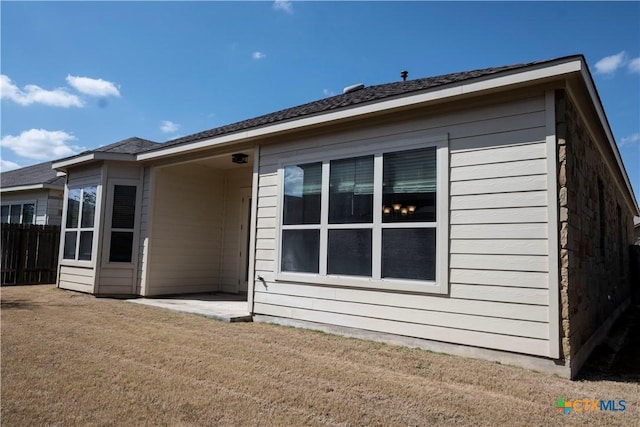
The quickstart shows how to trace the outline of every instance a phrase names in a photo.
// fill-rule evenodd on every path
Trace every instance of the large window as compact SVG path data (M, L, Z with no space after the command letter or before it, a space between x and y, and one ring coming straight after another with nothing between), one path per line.
M111 237L109 255L109 262L121 262L130 263L132 259L134 235L136 194L136 186L126 185L114 185L113 194L113 206L111 224Z
M438 263L442 257L438 255L439 227L446 238L448 214L439 205L448 196L445 183L439 193L438 143L426 147L397 151L383 151L365 155L284 166L284 194L281 230L280 261L280 277L302 273L311 281L328 282L349 278L375 286L386 281L392 286L399 283L434 284L438 279ZM446 149L446 138L442 144Z
M94 226L95 221L97 190L97 186L85 186L87 187L69 189L67 199L67 208L65 234L64 239L63 258L73 260L90 261L92 257Z
M2 205L0 214L2 223L21 224L35 224L35 203L16 203L18 204Z

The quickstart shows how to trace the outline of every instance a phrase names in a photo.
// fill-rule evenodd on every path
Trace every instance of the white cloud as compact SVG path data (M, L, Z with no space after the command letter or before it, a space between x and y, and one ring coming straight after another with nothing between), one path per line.
M162 121L161 123L160 130L165 133L173 133L175 132L179 129L180 125L171 121Z
M636 57L638 58L631 59L628 64L628 68L629 72L636 72L640 73L640 57Z
M1 98L11 100L21 105L26 106L32 104L41 104L50 106L65 107L83 107L83 102L76 95L69 93L64 88L59 88L52 90L47 90L35 85L30 84L21 89L6 75L2 74L0 77L0 92Z
M3 148L11 149L15 154L25 158L39 160L51 160L73 155L85 149L69 143L77 138L63 131L52 131L41 129L30 129L17 136L9 135L2 137L0 144Z
M253 59L258 60L266 58L266 54L262 53L264 52L255 51L257 52L253 52L252 57Z
M14 162L9 161L1 159L0 160L0 172L4 172L20 168L21 166Z
M323 89L323 94L326 96L333 96L337 94L333 91L328 89Z
M610 74L614 72L619 68L624 65L626 57L625 51L620 52L620 53L602 58L595 65L596 73L601 74Z
M95 79L86 77L73 76L69 75L65 78L68 84L80 92L87 95L101 97L113 96L120 97L120 92L114 83L101 79Z
M293 5L291 1L283 0L275 0L273 4L273 9L283 11L290 14L294 13L293 12Z
M635 133L631 135L630 136L621 138L619 145L621 147L628 144L636 143L640 141L640 133Z

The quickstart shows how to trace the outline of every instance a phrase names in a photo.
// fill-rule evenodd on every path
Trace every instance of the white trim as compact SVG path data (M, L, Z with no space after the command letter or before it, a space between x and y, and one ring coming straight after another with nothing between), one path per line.
M237 271L238 279L236 285L236 293L239 287L248 287L249 277L249 272L247 267L249 263L249 255L247 251L247 244L250 237L250 231L251 223L250 218L252 211L250 205L248 212L247 209L247 202L252 201L252 188L247 186L245 187L240 187L237 194L235 196L241 198L240 220L241 230L239 230L238 243L238 247L240 251L240 255L238 258ZM250 215L247 219L247 211Z
M125 161L136 161L136 154L119 153L101 152L98 151L84 155L80 155L80 156L56 161L52 163L52 169L63 169L69 166L76 166L83 163L102 160Z
M477 80L464 81L457 84L416 95L409 95L344 109L274 124L211 138L155 151L137 154L138 161L173 155L254 138L264 137L268 135L295 130L368 115L374 113L385 112L414 106L438 100L524 83L555 77L578 71L582 69L582 59L576 58L569 61L565 59L558 63L536 65L530 70L517 69L504 72L508 75L490 76L484 76Z
M68 191L67 178L65 181L65 185L63 190L62 211L62 217L61 217L59 247L58 258L56 278L56 287L60 289L60 279L61 269L63 258L65 231L66 225L66 221L68 206L67 200L68 196Z
M52 163L52 169L56 169L87 162L91 161L95 159L95 153L93 154L89 154L65 160L60 160L56 162Z
M549 296L548 306L549 310L549 356L555 359L560 359L560 283L559 262L560 252L558 234L559 234L558 199L557 156L556 132L555 95L554 91L546 91L545 96L546 137L547 157L547 199L548 241L548 258L549 266L548 270Z
M45 189L60 190L64 190L64 185L40 184L32 184L34 185L29 185L10 187L1 188L0 193L4 193L24 191L35 190Z
M382 277L382 229L383 223L382 214L382 209L374 209L373 216L372 247L372 277ZM374 188L382 188L383 184L383 156L374 156ZM381 191L374 191L373 204L375 206L381 207L383 204L383 195Z
M153 276L152 274L155 270L151 268L153 253L153 231L155 218L154 213L157 195L156 193L157 187L156 182L157 172L157 167L148 167L149 179L149 187L148 189L149 205L147 209L147 236L145 244L144 261L143 267L144 271L140 273L144 280L140 280L140 294L145 297L151 295L150 286L153 282L152 280ZM143 192L145 192L144 185L144 177L143 180Z
M280 281L321 284L333 286L345 286L422 293L433 293L446 294L449 290L448 276L449 218L449 163L448 134L433 135L426 132L416 132L407 137L389 137L374 150L370 148L372 144L362 143L355 147L327 153L322 155L307 154L303 156L294 156L278 163L278 201L276 209L276 233L275 280ZM438 187L436 195L437 211L437 222L403 223L382 223L382 213L374 213L373 223L363 223L328 225L329 186L329 161L367 155L373 156L374 164L374 202L378 200L378 205L382 206L382 184L383 154L433 147L436 151L436 171ZM436 276L434 281L381 278L381 237L383 228L436 228ZM287 165L322 162L321 219L319 224L289 225L282 225L282 208L284 204L284 169ZM364 277L327 274L327 237L329 229L372 229L372 277ZM318 273L281 272L282 260L282 234L284 230L306 230L304 229L320 230L319 266Z
M255 275L255 261L256 239L256 231L257 215L258 199L260 156L260 146L254 147L252 186L252 200L250 226L249 270L248 275L248 279L247 300L249 313L253 313L255 285L256 278Z
M70 232L76 232L76 237L75 252L73 258L64 258L64 249L62 252L62 260L65 264L69 262L77 262L84 266L91 265L95 265L96 243L96 229L100 227L100 219L98 209L98 205L100 202L100 184L92 184L94 185L73 186L68 190L80 190L80 197L78 207L78 225L75 227L67 227L67 221L65 216L64 221L65 225L62 231L62 240L66 239L66 234ZM82 227L82 221L85 189L95 186L95 202L93 214L93 223L91 227ZM80 237L83 232L91 231L91 259L85 260L78 259L80 248ZM68 197L64 201L68 206L69 202ZM67 191L67 197L69 192Z
M329 198L330 194L329 190L330 180L330 165L329 160L324 160L322 163L321 175L322 173L321 185L320 223L319 227L315 226L311 228L320 230L319 255L320 253L319 264L319 276L326 276L328 269L328 261L326 256L322 256L322 254L327 254L328 248L328 233L324 230L328 230L329 202ZM281 265L280 263L276 271L280 271ZM353 225L349 224L351 229ZM283 188L283 196L284 194L284 185ZM283 249L279 246L280 251Z
M450 172L449 162L450 158L449 149L449 139L447 133L441 142L437 145L437 192L436 196L437 210L436 221L437 225L436 232L436 251L439 261L436 267L436 286L439 286L439 293L447 293L449 290L449 246L450 242L449 233L449 223L450 211L449 202Z

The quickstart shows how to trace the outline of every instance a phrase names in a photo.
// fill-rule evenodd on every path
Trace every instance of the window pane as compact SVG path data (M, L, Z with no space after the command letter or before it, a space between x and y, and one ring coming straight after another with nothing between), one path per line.
M284 203L283 214L284 224L288 225L293 224L320 224L321 183L322 179L322 163L313 163L301 165L285 167L284 188Z
M25 224L32 224L34 223L35 211L35 205L33 204L24 204L22 210L22 223Z
M436 222L436 150L434 146L430 148L385 154L383 158L383 222Z
M11 205L10 212L10 218L9 222L13 224L18 224L20 223L21 211L21 205Z
M82 231L80 234L80 240L79 247L78 260L91 260L92 252L92 247L93 231Z
M319 273L319 246L320 234L319 230L283 230L282 236L283 240L282 245L282 252L281 265L282 271L295 272Z
M115 185L114 188L113 213L112 218L112 228L134 229L136 193L136 186Z
M372 270L372 231L369 229L357 229L353 230L328 230L328 239L327 270L328 274L339 274L365 276L370 277Z
M373 177L374 169L373 156L367 156L330 162L329 214L329 223L370 223L373 219Z
M81 191L80 189L70 189L68 193L68 197L67 202L68 203L66 225L67 228L77 228L78 225Z
M83 190L82 211L81 224L81 228L89 228L93 227L94 223L95 210L96 206L96 186L89 187L85 187Z
M2 223L7 223L9 222L9 218L10 206L8 205L4 205L6 206L1 206L1 212L0 214Z
M382 277L428 280L435 280L436 246L436 228L421 228L419 229L383 229L382 242Z
M65 259L75 259L76 244L77 232L75 231L66 231L65 234L64 250L63 257Z
M111 241L109 262L131 262L132 258L133 236L133 232L111 232Z

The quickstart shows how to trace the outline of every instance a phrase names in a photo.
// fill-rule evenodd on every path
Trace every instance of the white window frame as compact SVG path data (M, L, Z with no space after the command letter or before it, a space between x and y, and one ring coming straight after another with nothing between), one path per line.
M278 203L276 218L277 235L275 277L277 281L363 288L421 293L447 294L449 290L448 276L449 228L449 153L448 134L430 135L420 131L409 135L384 137L358 142L357 146L347 147L323 155L315 152L293 156L278 164ZM436 147L436 172L437 182L436 205L436 222L414 222L382 223L382 200L383 154L412 150L430 147ZM373 223L328 224L329 186L329 161L368 155L374 155L374 216ZM386 228L436 228L436 272L434 281L381 278L382 239L382 230ZM284 187L284 168L288 166L322 162L321 219L319 224L291 225L283 225ZM329 229L365 229L372 228L372 277L364 277L327 274L327 243ZM282 231L296 229L320 229L319 273L282 272Z
M108 264L110 268L131 268L137 265L139 248L139 227L142 204L142 187L139 180L123 179L109 179L107 186L108 187L106 205L105 238L105 243L102 257L102 261L104 265ZM112 228L113 205L115 188L116 185L127 186L132 186L136 187L136 200L135 205L134 228L130 229ZM110 252L112 231L118 231L133 232L133 237L132 258L130 262L118 262L110 261Z
M26 200L24 201L17 201L5 203L1 205L2 207L9 206L8 222L4 222L0 221L3 224L24 224L23 219L24 205L34 204L33 221L29 224L32 225L37 224L37 200ZM11 207L16 205L20 205L20 219L18 223L13 223L9 222L11 215Z
M61 254L60 252L61 262L65 265L95 265L96 254L98 239L98 233L96 224L100 222L101 185L93 183L86 184L78 184L67 187L64 197L64 209L63 222L64 228L61 237ZM96 198L94 214L94 221L92 227L81 227L82 223L82 209L84 202L84 189L88 187L96 187ZM69 204L68 200L70 191L80 189L81 191L78 221L78 227L70 228L66 227ZM78 260L81 232L92 231L92 239L91 258L88 260ZM66 233L70 231L76 231L76 242L74 258L64 258L64 250L66 239Z

